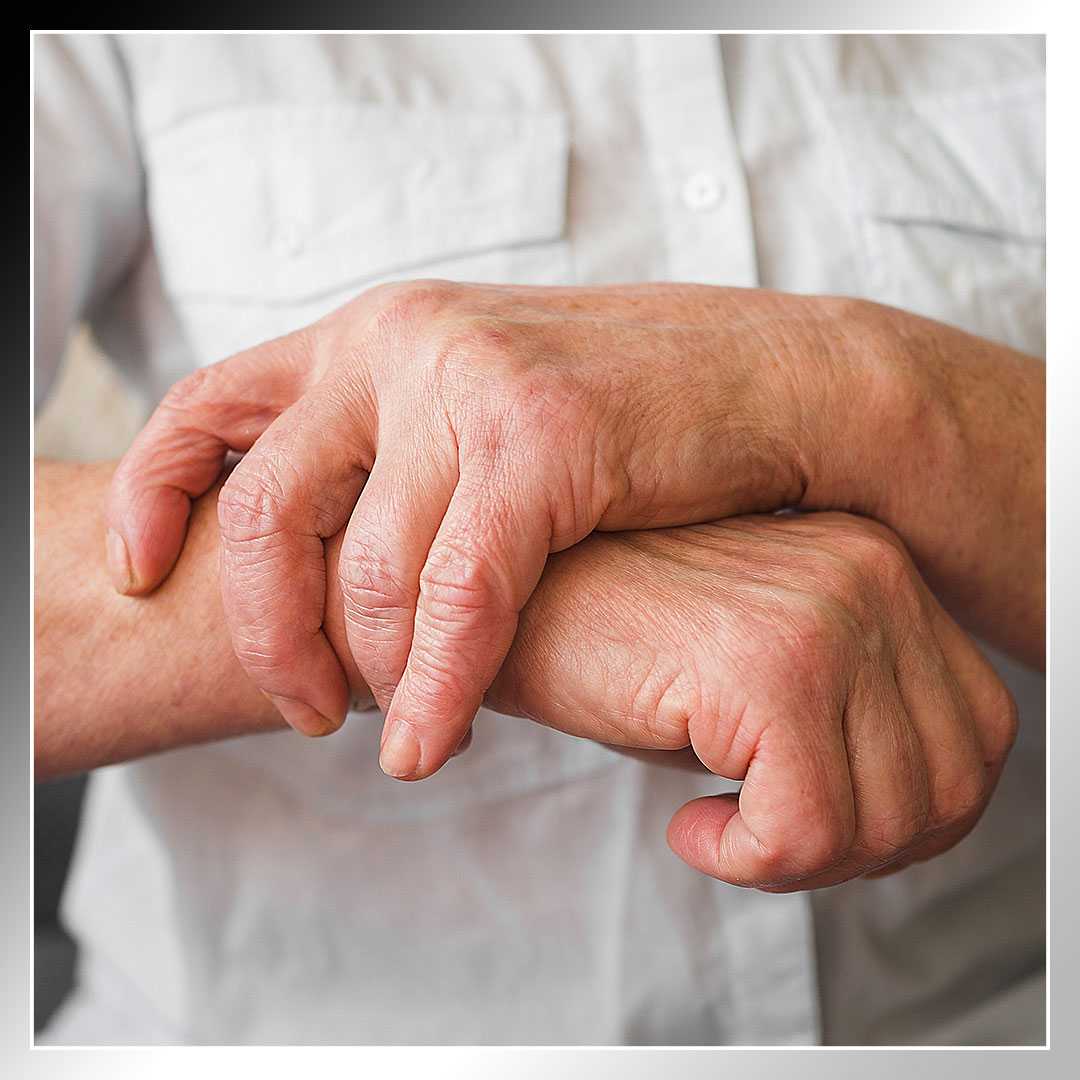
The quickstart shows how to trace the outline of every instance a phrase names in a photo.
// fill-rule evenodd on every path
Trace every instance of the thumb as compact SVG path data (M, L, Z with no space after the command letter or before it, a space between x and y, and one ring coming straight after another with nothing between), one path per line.
M218 478L229 450L246 452L275 418L302 393L312 369L310 334L302 330L237 354L214 365L196 371L171 388L121 460L106 495L106 557L115 589L133 595L151 592L169 574L183 545L192 499L204 494Z

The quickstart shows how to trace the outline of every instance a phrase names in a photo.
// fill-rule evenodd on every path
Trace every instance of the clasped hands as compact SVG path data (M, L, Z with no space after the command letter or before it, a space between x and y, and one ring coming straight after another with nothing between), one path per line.
M419 780L440 768L461 743L481 701L577 735L627 747L692 751L713 773L744 782L739 794L693 800L674 815L669 843L692 866L734 884L779 890L820 887L927 858L953 845L974 826L993 790L1016 731L1015 706L990 666L926 587L898 536L878 522L844 513L774 514L780 509L815 507L838 461L831 432L858 393L887 397L889 381L865 358L866 312L857 302L680 284L588 289L471 286L429 280L374 288L316 324L198 371L171 389L116 471L107 504L109 566L121 592L147 593L165 578L182 548L190 502L217 482L229 450L245 453L218 497L224 606L239 662L296 730L318 736L341 726L352 690L367 685L386 714L380 761L390 775Z

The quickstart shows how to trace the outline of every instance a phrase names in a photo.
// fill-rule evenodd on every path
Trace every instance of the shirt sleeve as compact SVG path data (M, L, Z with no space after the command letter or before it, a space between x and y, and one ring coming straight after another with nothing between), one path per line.
M143 174L134 127L131 96L124 68L114 41L106 35L39 35L34 42L34 325L35 409L40 408L54 382L71 329L81 320L92 317L95 308L122 281L145 235L146 223Z

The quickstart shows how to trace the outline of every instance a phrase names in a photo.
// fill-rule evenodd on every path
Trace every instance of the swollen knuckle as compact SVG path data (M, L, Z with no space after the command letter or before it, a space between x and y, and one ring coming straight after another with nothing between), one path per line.
M483 406L481 416L496 412L513 396L513 389L521 375L523 354L516 334L506 325L491 317L471 315L442 322L429 337L423 356L424 367L428 377L448 401L459 406Z
M483 559L472 553L445 550L431 555L420 576L420 593L422 606L427 617L438 623L459 623L463 621L472 621L477 614L488 610L497 598L491 584L489 571Z
M443 350L449 359L471 364L479 364L497 373L515 374L519 351L519 338L509 323L490 316L472 316L457 325L443 341Z
M374 323L376 331L384 331L394 334L399 333L403 327L412 327L429 321L444 311L460 295L461 287L450 281L438 279L417 279L408 281L388 283L369 289L365 295L365 301L374 305L375 313Z
M835 864L851 850L856 841L857 823L853 807L844 808L836 798L831 784L825 781L808 786L801 799L797 831L791 830L788 835L793 860L801 871L806 872L823 870Z
M222 488L218 500L218 517L223 541L230 545L240 545L270 539L283 530L288 513L288 500L282 487L275 479L272 473L237 469Z
M598 405L593 400L579 370L555 361L534 330L490 315L471 315L440 321L421 353L424 380L453 417L458 438L471 457L491 462L509 455L520 462L532 462L596 426Z
M339 565L339 579L341 587L344 614L347 621L373 628L387 624L397 626L400 619L410 613L403 590L392 567L383 561L367 557L362 560L343 562Z
M367 608L384 608L399 605L405 589L396 562L386 544L377 534L352 528L343 542L339 557L338 576L346 604Z

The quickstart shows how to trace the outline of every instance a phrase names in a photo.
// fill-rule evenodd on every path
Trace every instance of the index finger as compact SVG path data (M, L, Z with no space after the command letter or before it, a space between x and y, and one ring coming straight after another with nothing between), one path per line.
M349 698L345 672L324 631L326 572L324 540L336 534L348 520L372 462L374 415L369 402L352 396L344 409L338 391L322 385L285 411L269 428L224 484L218 503L222 550L221 579L223 604L237 658L258 687L271 698L288 723L303 734L318 735L335 730L343 722Z

